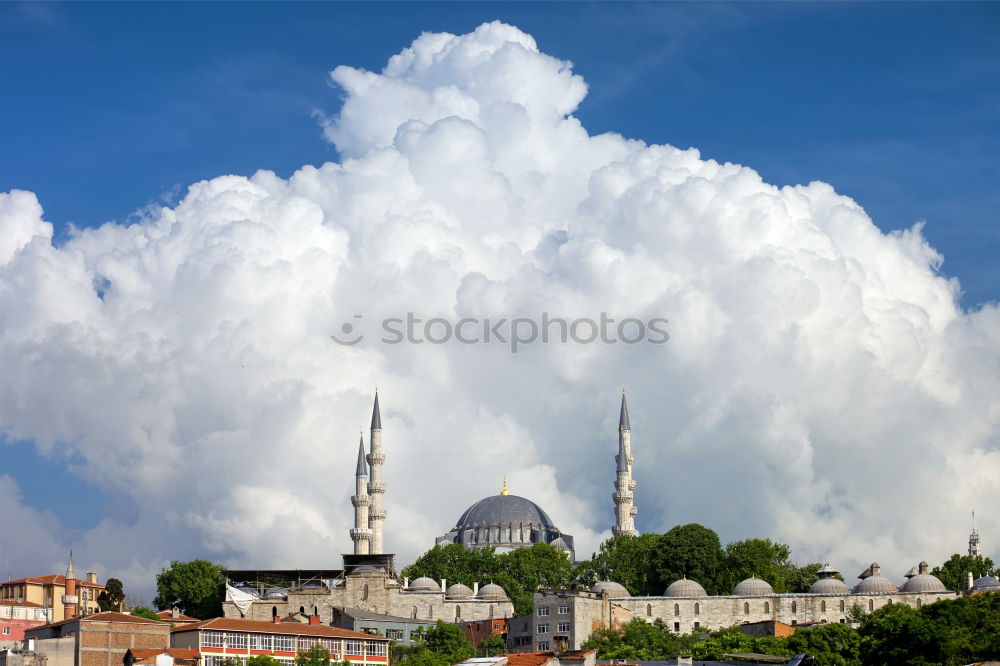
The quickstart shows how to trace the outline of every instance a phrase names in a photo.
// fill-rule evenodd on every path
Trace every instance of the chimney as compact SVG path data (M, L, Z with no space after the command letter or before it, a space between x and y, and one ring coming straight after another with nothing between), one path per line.
M97 573L93 572L89 572L87 573L86 574L86 578L89 583L98 583Z
M178 618L179 616L179 610L177 606L173 606L171 610L171 617L174 618Z
M403 586L404 589L408 589L409 587L409 578L405 576Z
M477 596L478 594L479 586L479 582L474 582L473 589L473 596Z
M925 561L921 561L918 566L918 570L919 574L928 574L929 564Z
M445 592L447 588L446 583L446 579L442 578L441 581L440 585L442 592Z
M309 625L319 625L321 624L319 615L310 615L309 618Z
M880 567L878 563L873 563L871 566L871 575L874 576L879 576L880 574Z
M282 619L280 616L276 615L272 617L273 623L277 624L281 623Z
M966 589L970 591L973 586L973 573L970 571L971 572L967 572L967 585Z

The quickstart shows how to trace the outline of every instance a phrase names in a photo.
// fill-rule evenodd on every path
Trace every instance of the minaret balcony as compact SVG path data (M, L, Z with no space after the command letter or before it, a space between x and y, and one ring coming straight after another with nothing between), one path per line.
M629 490L635 490L636 486L636 481L634 480L630 480L629 483Z
M381 465L385 462L386 458L385 454L377 453L370 453L366 456L368 461L369 465Z
M368 485L368 490L369 494L377 494L375 493L384 494L386 491L386 484L381 482L370 482Z
M67 605L77 605L79 602L79 597L76 595L67 595L65 594L61 596L61 600L62 604Z
M633 495L629 492L616 492L612 493L612 497L613 501L617 504L624 504L632 502Z
M359 507L365 507L370 506L372 500L370 496L366 495L356 495L351 498L352 503L355 508Z
M374 509L369 512L369 517L370 521L375 521L384 520L386 516L386 510L376 510Z
M350 531L351 538L356 540L358 539L362 540L371 539L373 535L373 532L371 528L352 528Z

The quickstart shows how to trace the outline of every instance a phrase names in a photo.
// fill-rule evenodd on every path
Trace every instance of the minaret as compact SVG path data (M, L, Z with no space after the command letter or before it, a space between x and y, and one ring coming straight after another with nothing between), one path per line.
M359 444L359 450L356 471L356 493L352 498L352 503L355 508L355 526L350 532L354 545L354 554L369 554L373 530L369 526L369 506L371 502L371 498L368 493L368 486L369 480L362 433Z
M969 538L968 555L974 557L979 557L982 555L979 535L974 525L974 519L975 515L973 510L972 515L972 529Z
M376 388L375 398L371 422L370 441L370 452L367 458L370 468L370 481L368 485L368 492L371 497L371 508L369 512L369 526L372 532L370 553L379 554L384 553L383 538L383 525L386 515L382 505L383 498L386 488L382 475L382 469L385 459L382 446L382 431L378 395Z
M77 594L77 581L75 575L72 555L72 551L70 551L65 580L65 586L64 593L61 598L63 606L63 619L67 619L75 617L79 614L79 600Z
M632 468L634 459L631 453L630 428L625 392L623 386L619 428L619 450L615 458L617 463L615 485L615 492L611 495L615 505L615 523L612 527L612 532L615 536L623 534L636 535L634 520L637 510L633 503L633 493L636 484L632 477Z

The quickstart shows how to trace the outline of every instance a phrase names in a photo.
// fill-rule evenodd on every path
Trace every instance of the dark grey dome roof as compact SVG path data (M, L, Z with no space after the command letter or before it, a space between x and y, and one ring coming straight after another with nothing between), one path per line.
M947 591L942 582L935 576L928 574L919 574L909 578L905 584L900 589L901 592L932 592Z
M505 495L501 494L485 498L471 505L462 515L459 519L456 526L457 530L476 527L486 527L525 524L554 529L554 525L549 517L539 506L527 499L516 495Z

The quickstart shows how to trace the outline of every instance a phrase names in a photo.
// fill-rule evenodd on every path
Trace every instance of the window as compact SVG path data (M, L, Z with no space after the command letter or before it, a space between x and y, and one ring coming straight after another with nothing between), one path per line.
M201 646L206 647L223 647L223 633L216 631L203 631L201 634Z
M647 604L646 607L646 615L651 617L652 613L652 608L651 604Z
M536 633L543 634L548 633L549 629L549 624L547 623L537 624Z
M745 602L744 605L744 614L747 614L747 616L750 612L749 602Z
M10 635L10 627L6 626L4 627L3 628L3 635Z
M494 607L492 604L489 606L489 610L488 617L491 618L494 616Z
M277 610L276 606L273 606L272 609L272 617L277 617Z
M826 610L826 604L825 600L822 600L820 605L821 607L821 612L825 612Z
M840 600L840 610L841 612L845 612L845 602L842 598L842 600Z
M917 608L921 608L922 604L922 600L919 598L917 598L916 601L916 606Z
M797 625L797 620L793 619L791 623L793 625Z
M293 637L284 635L274 635L274 651L293 651Z
M538 645L538 650L541 651L548 651L549 649L549 642L547 641L539 641L537 645Z
M674 614L675 616L679 616L680 615L680 611L679 604L676 604L675 602L674 609Z
M559 622L557 626L557 630L562 633L569 632L570 630L570 622Z
M239 649L243 650L247 649L247 634L240 632L238 633L227 633L227 639L228 647L234 649Z
M370 656L386 656L386 643L383 641L366 641L366 654Z
M693 628L697 629L698 628L700 627L700 622L696 621L693 624Z
M417 606L414 605L412 608L412 613L411 617L414 619L418 618L417 617L417 613L418 611Z
M874 610L874 603L873 599L870 599L869 602L869 609L870 611Z
M696 615L700 615L700 605L699 603L695 603L694 608L694 614ZM697 622L696 625L697 627Z
M569 614L570 610L570 608L569 604L561 604L558 608L558 613L561 614Z
M456 620L461 618L461 609L460 605L456 605L455 610L455 616Z
M369 586L366 582L363 587L362 594L362 598L363 600L367 600L369 595Z
M433 618L433 607L429 605L427 613L427 617L430 619Z
M792 601L791 607L791 611L793 614L797 612L797 603L796 601Z
M314 616L318 616L319 615L318 606L314 605L313 610L313 614Z
M261 634L251 634L249 638L250 650L264 650L271 651L273 648L272 636Z
M404 636L403 630L399 629L386 629L386 637L390 639L397 640L402 640Z
M674 631L676 632L680 632L680 623L678 622L674 622Z
M769 602L765 602L764 605L764 611L765 613L769 613L770 611Z
M319 641L323 647L333 654L339 654L341 645L339 640L333 639L324 638Z
M305 615L305 610L304 606L300 606L299 612L301 613L299 614Z
M362 641L358 640L347 640L346 643L345 653L348 655L353 655L358 656L363 655L364 646Z
M539 606L537 610L537 615L540 617L545 616L549 616L550 612L550 608L547 606Z

